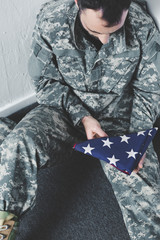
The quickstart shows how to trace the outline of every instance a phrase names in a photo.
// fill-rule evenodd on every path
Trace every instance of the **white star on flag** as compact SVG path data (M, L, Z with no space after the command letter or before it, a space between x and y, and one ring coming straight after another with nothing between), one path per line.
M116 162L117 162L121 159L116 159L114 155L113 154L112 158L108 158L108 159L110 162L110 164L112 164L116 166Z
M130 137L128 137L125 135L119 137L121 137L121 142L126 142L128 145L128 139L129 141Z
M128 154L128 158L133 157L135 159L136 159L135 155L139 152L134 152L132 148L130 152L125 152Z
M151 132L153 131L151 129L148 134L150 136L152 136Z
M78 151L82 152L88 155L102 160L115 167L126 174L130 175L135 168L135 165L137 165L146 151L149 145L153 139L156 134L157 130L156 128L151 128L153 129L148 129L144 132L143 129L138 132L128 134L124 133L120 135L116 136L105 137L92 139L86 141L81 143L77 144L74 145L74 149Z
M137 133L137 136L141 135L145 136L145 131L141 131Z
M102 140L104 143L103 147L105 146L109 146L107 147L111 148L110 145L114 143L112 142L110 142L108 137L107 140Z
M81 147L85 150L84 154L88 153L92 155L91 151L96 148L92 148L89 143L87 146L88 147Z

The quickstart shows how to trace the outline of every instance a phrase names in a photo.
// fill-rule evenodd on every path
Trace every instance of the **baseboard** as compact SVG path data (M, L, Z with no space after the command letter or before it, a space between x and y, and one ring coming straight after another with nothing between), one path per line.
M30 95L22 99L18 99L18 100L13 102L10 104L5 105L4 107L0 108L0 117L6 117L26 107L36 102L36 98L35 94L31 94L33 95Z

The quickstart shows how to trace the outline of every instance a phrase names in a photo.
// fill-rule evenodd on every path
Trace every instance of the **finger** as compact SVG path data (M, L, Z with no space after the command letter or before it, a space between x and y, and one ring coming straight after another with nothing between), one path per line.
M94 137L95 135L95 133L91 131L87 131L86 133L88 141L89 140L96 138Z
M100 137L96 132L94 135L95 138L100 138Z
M139 172L139 168L138 167L132 171L135 173L138 173Z
M143 162L139 162L138 167L140 169L144 168L143 167Z
M143 168L143 164L144 160L142 158L139 163L137 168L139 169Z
M140 167L138 168L143 168L144 161L146 156L146 154L145 152L141 159L138 165Z
M141 168L137 167L137 168L133 170L133 172L138 173L139 172Z
M100 128L98 128L95 134L96 135L98 136L96 137L108 137L108 135Z
M146 154L145 152L141 159L137 167L133 172L135 172L135 173L139 172L139 170L143 168L144 161L146 156Z
M144 168L142 167L144 166L139 163L136 169L133 170L133 172L138 173L140 169Z

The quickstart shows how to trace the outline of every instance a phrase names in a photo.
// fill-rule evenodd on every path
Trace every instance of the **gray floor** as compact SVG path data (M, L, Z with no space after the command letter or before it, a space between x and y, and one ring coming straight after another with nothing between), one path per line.
M56 165L49 168L41 169L38 175L38 188L36 204L34 208L25 214L21 220L20 225L19 234L16 240L87 240L128 240L130 239L126 230L119 207L117 203L110 185L102 170L98 160L91 158L87 158L75 151L73 158L63 164ZM31 108L29 108L11 116L12 119L19 121L25 112ZM158 145L159 139L159 133L155 140L155 146L158 152L160 150ZM160 121L156 124L160 125Z
M34 209L27 213L21 221L20 232L19 236L16 240L30 240L34 239L45 240L105 240L129 240L128 234L125 228L119 208L109 184L101 169L100 165L97 160L86 159L78 156L75 153L75 157L68 163L50 168L44 169L39 172L38 180L39 185L36 205Z

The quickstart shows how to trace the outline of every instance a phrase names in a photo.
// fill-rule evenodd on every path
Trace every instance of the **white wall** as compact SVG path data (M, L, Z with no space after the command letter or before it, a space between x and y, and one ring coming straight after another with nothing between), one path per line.
M30 104L35 101L35 95L32 84L31 85L31 80L28 74L27 65L30 50L31 38L32 33L36 18L36 15L39 11L41 4L49 0L0 0L0 116L6 116ZM160 0L147 0L147 1L152 13L154 13L155 19L160 27Z
M36 16L42 3L46 2L48 0L0 0L0 116L6 116L35 101L35 95L27 69L27 63L30 51L31 37L34 25L36 20Z
M146 0L148 5L148 7L152 16L153 16L155 21L157 24L157 25L159 28L160 30L160 0Z

